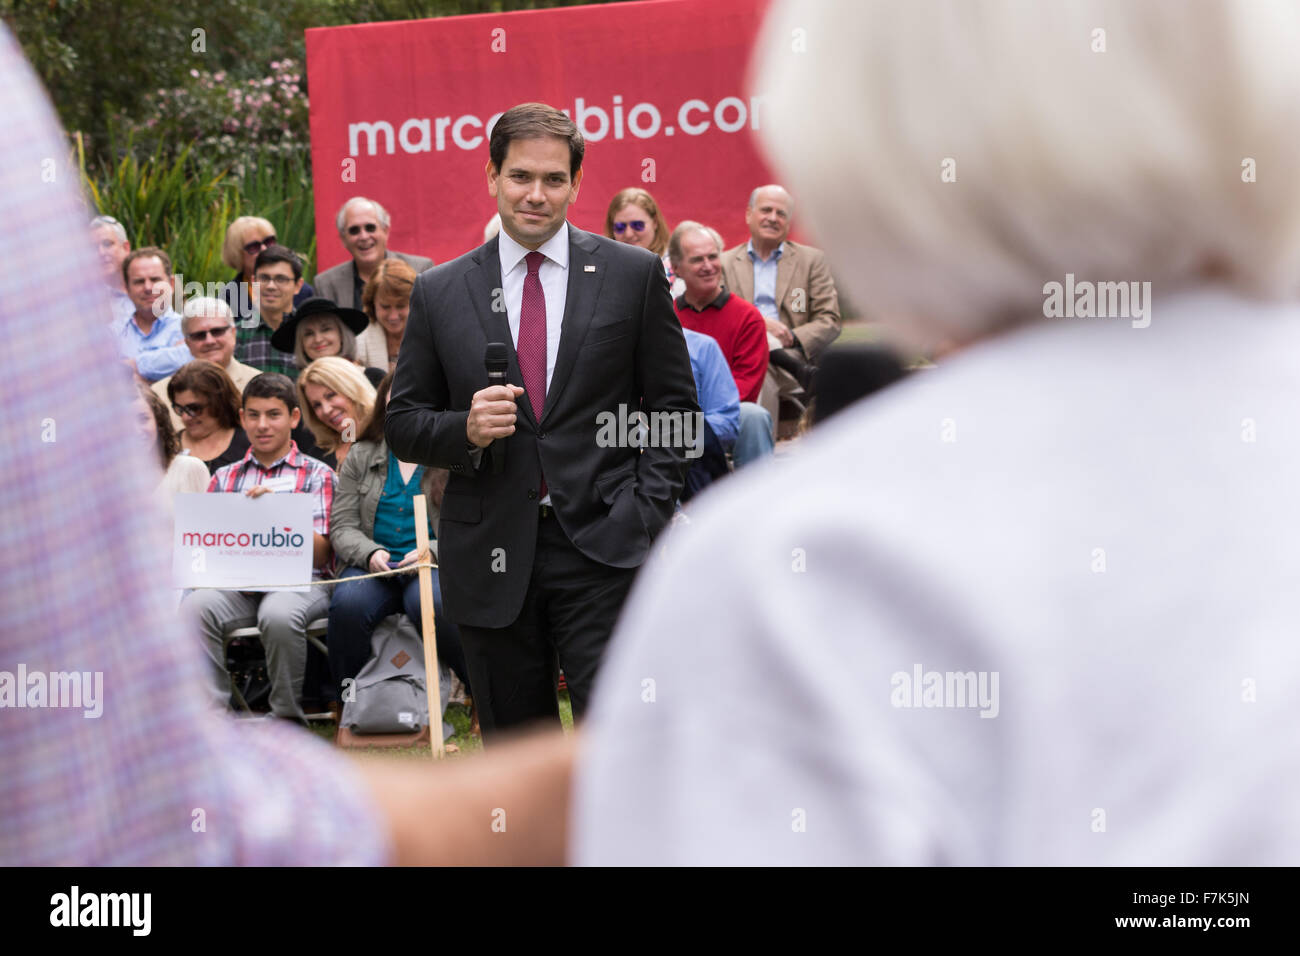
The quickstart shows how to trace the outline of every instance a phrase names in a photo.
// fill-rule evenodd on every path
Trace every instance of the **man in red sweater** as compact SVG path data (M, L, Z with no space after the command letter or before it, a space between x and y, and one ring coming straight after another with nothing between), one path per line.
M669 242L668 253L674 273L685 282L685 290L675 301L677 314L683 327L712 337L717 341L727 361L741 400L740 430L733 452L736 468L771 452L774 444L770 414L756 403L768 369L769 351L766 322L756 306L723 288L720 258L723 248L721 237L713 228L691 221L683 221L673 232Z

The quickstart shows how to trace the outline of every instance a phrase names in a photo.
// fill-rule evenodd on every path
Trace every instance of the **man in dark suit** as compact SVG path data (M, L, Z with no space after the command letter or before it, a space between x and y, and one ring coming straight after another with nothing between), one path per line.
M565 673L576 718L585 710L600 657L637 568L668 521L684 483L690 437L667 423L700 420L689 357L659 258L644 250L578 230L565 221L582 179L583 136L567 115L535 102L504 112L490 138L486 178L502 219L502 234L470 253L417 277L385 424L389 446L400 460L451 469L441 508L439 553L445 610L460 626L485 739L537 718L557 719L555 662ZM488 387L483 354L490 341L508 346L510 384ZM650 422L648 447L641 448L636 429L601 427L636 416L639 409Z
M319 273L315 279L315 295L330 299L339 305L363 311L362 291L366 282L385 258L401 258L418 274L432 268L434 262L430 258L389 250L387 246L390 226L390 214L376 201L358 196L348 199L339 210L336 223L341 241L351 256L350 260Z

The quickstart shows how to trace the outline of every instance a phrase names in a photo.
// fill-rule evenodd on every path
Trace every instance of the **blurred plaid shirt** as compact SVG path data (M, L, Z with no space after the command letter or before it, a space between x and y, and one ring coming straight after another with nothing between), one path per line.
M167 524L151 497L162 475L154 449L141 442L133 422L134 387L108 332L110 306L86 227L93 213L81 203L76 172L66 166L67 144L42 89L7 28L0 24L0 110L8 126L0 147L0 262L0 319L6 339L0 362L6 402L0 430L0 672L81 672L102 675L102 713L96 718L80 707L0 706L0 865L284 865L375 864L392 859L387 830L356 766L314 736L281 722L240 723L209 708L201 684L207 665L195 629L179 620L168 583L171 549Z

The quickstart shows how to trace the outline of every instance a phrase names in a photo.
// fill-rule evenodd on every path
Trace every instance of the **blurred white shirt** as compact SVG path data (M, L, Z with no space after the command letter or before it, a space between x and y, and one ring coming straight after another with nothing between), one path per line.
M573 860L582 864L1284 864L1300 856L1295 794L1300 788L1300 753L1293 745L1300 709L1292 689L1300 679L1300 307L1254 304L1216 289L1156 298L1150 328L1135 330L1127 319L1052 319L969 350L852 408L808 436L797 455L745 471L705 495L638 583L612 642L589 715L574 808ZM921 672L998 673L996 716L980 717L980 707L902 707L897 675L910 675ZM800 490L793 507L770 508L791 487Z

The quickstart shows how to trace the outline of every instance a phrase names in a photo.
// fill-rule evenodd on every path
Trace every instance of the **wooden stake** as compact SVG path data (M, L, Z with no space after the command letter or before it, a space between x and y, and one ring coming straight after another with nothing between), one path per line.
M436 631L431 567L420 567L418 572L422 633L426 674L426 687L429 709L429 725L433 759L437 760L445 757L442 727L442 709L440 697L439 670L436 649ZM430 563L430 547L426 497L422 494L414 497L413 501L419 563L424 566Z

